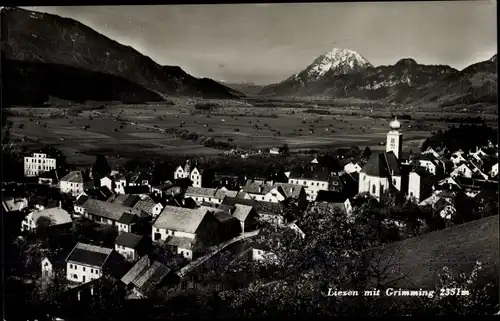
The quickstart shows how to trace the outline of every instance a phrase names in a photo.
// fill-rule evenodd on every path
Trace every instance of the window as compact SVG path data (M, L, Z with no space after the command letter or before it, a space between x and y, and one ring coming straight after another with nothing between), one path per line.
M92 269L89 270L91 271L89 272L94 273L94 270Z
M73 278L75 279L79 279L78 278L77 274L73 274Z
M184 255L184 252L182 251L179 252L181 253L179 254Z
M376 192L376 187L374 183L372 186L372 194L375 194Z
M303 185L306 185L306 181L303 181Z
M410 192L410 196L412 197L413 196L413 192Z
M393 179L393 185L396 185L396 179Z
M391 144L395 144L395 138L391 138L390 142Z
M86 269L86 268L84 267L82 268L85 273Z
M175 231L172 231L172 236L175 236Z

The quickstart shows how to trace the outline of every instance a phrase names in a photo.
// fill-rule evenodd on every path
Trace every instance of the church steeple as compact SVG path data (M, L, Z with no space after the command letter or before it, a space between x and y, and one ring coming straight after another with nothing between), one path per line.
M392 151L398 159L399 160L401 155L402 147L402 142L403 138L402 134L399 129L401 128L401 124L397 119L397 115L394 120L389 123L389 125L390 129L391 129L387 135L386 152L388 152Z

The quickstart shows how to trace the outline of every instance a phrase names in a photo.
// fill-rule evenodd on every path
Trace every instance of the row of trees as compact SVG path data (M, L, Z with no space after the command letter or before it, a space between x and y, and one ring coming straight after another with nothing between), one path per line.
M436 148L445 147L452 152L461 149L465 152L467 152L476 148L476 146L485 146L490 140L493 144L497 143L498 130L490 127L484 124L480 126L474 125L460 124L458 127L452 126L448 129L444 131L440 130L431 134L432 135L423 142L421 150L424 151L430 147Z

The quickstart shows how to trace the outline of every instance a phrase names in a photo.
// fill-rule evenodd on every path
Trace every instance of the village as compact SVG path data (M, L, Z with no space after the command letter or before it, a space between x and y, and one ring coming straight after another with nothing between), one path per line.
M20 184L3 185L3 212L20 220L19 239L33 239L34 234L58 240L43 248L32 272L25 279L38 277L63 280L65 300L83 304L94 295L102 278L110 278L123 289L122 295L127 300L140 300L162 293L166 298L189 290L220 289L245 286L246 278L233 276L209 278L207 270L224 271L231 262L239 260L272 262L276 255L261 241L267 237L262 226L291 230L303 239L309 231L301 229L300 214L313 208L325 207L344 213L346 220L353 212L354 205L368 196L380 201L386 193L397 192L420 207L428 207L445 222L451 221L456 213L457 198L465 197L483 205L498 198L498 145L491 142L471 150L451 150L429 147L420 154L403 154L403 134L401 123L396 118L389 123L385 152L371 152L366 150L361 157L339 159L334 167L331 158L312 155L309 165L293 167L269 177L245 177L243 181L236 176L226 175L205 176L204 168L189 160L175 168L173 179L152 185L151 173L144 170L125 174L111 167L100 157L92 170L71 171L59 178L58 157L41 151L24 157L24 176L32 180L34 185L58 190L63 197L47 197L43 195L22 196ZM281 149L273 148L268 157L280 157ZM231 259L227 261L220 258L229 255ZM82 236L76 242L75 234Z

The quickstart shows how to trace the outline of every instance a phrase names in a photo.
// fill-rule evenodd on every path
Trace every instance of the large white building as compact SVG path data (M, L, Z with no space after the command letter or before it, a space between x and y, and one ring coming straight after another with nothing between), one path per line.
M28 214L24 219L21 226L23 231L35 231L37 227L37 221L42 217L47 218L50 222L50 226L60 226L73 223L70 215L67 211L63 209L58 207L54 207L41 210L40 211L36 210Z
M387 135L387 145L386 152L377 153L373 153L370 158L364 166L359 174L358 193L367 193L379 199L381 195L391 187L401 191L402 175L401 175L399 155L400 155L402 147L402 135L399 130L402 125L395 119L390 124L391 129Z
M304 186L308 201L314 201L316 198L319 191L328 191L330 186L330 174L327 168L322 168L311 166L312 167L298 168L298 167L291 170L288 181L288 183L298 185Z
M178 166L174 173L174 179L182 179L189 178L192 182L192 186L195 187L201 187L202 185L202 175L201 171L197 168L195 167L191 167L191 164L189 160L187 160L185 165L184 168L182 166Z
M33 153L33 156L24 157L24 177L35 177L45 172L56 169L56 159L48 157L48 155L44 153Z
M103 276L103 268L108 261L113 251L113 249L82 243L79 242L71 252L66 259L66 270L67 280L78 283L86 283L99 278Z

